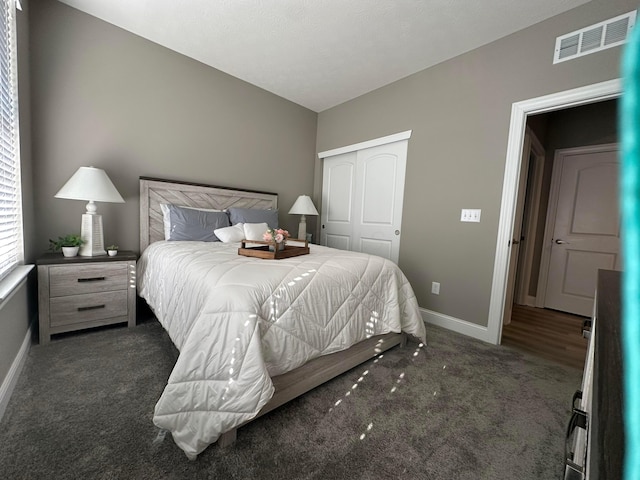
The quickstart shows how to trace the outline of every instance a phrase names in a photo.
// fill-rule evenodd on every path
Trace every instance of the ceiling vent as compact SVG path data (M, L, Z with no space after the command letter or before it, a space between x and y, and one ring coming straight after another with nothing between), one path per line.
M628 13L559 37L556 40L553 64L590 54L625 43L635 23L636 17L636 10Z

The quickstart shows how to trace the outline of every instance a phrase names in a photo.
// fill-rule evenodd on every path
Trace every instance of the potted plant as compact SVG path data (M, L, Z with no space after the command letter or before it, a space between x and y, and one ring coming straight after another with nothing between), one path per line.
M79 234L68 234L63 237L58 237L58 240L49 239L50 246L50 250L55 251L62 250L63 255L66 257L73 257L77 255L79 250L80 246L85 243Z
M109 256L113 256L117 255L119 247L118 246L118 245L113 244L107 247L107 251Z

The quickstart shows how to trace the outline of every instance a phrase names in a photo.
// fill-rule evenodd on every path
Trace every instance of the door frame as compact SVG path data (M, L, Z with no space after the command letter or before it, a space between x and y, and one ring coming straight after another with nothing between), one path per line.
M562 162L564 157L573 154L588 153L592 153L611 150L614 146L619 151L619 143L607 143L594 145L557 149L554 154L554 160L552 168L552 176L548 206L543 241L543 246L538 280L536 301L535 306L541 308L545 308L546 292L551 256L551 250L552 246L550 241L554 230L560 191Z
M485 340L495 344L500 344L502 335L503 319L506 298L510 251L510 242L515 220L515 211L523 145L527 116L617 98L622 94L621 78L611 80L514 103L512 107L509 131L497 238L487 328Z
M530 197L525 196L525 205L529 205L523 224L526 235L523 250L519 256L519 263L516 270L515 298L518 304L534 306L536 297L529 294L535 247L535 240L538 229L538 217L540 209L540 201L542 194L542 185L546 154L545 149L535 134L530 128L526 127L526 136L528 135L530 142L528 152L529 157L534 156L534 163L531 178L527 178L527 184L531 184ZM517 188L527 188L526 184Z
M516 297L516 287L518 276L518 268L521 261L521 246L522 230L524 223L523 215L524 215L529 172L531 160L532 133L528 127L526 127L522 151L520 159L520 168L514 214L515 221L514 221L511 241L509 242L510 250L509 266L507 275L505 300L503 312L503 325L510 324L513 304Z

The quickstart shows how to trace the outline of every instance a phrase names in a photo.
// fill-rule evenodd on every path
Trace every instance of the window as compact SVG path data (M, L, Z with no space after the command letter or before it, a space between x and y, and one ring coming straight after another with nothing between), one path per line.
M0 0L0 187L0 278L4 277L18 264L23 262L24 256L22 233L21 191L18 119L17 76L16 41L16 19L15 0Z

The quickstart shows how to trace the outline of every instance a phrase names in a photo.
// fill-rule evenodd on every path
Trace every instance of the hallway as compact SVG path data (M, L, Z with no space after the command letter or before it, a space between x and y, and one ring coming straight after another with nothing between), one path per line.
M588 344L588 340L582 336L582 325L586 318L558 311L513 304L511 323L503 328L502 344L521 349L550 360L583 370Z

